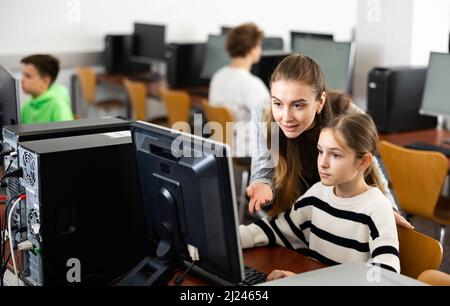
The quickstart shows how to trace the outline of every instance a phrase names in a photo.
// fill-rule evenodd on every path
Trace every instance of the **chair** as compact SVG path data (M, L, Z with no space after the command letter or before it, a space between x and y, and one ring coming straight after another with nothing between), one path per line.
M168 123L170 128L173 128L174 124L181 122L186 123L189 127L190 112L190 108L191 104L190 101L190 97L188 93L184 91L163 89L161 91L161 97L165 105L168 116ZM184 130L184 128L181 129Z
M150 122L157 124L163 125L167 125L167 117L159 117L151 119L148 119L147 89L145 84L141 82L136 81L132 81L128 79L124 79L123 83L127 91L130 102L132 107L132 111L133 115L132 116L134 120L138 120Z
M215 132L211 137L215 140L229 144L233 151L234 146L233 137L234 130L227 129L227 123L235 122L233 116L230 110L225 107L214 106L204 101L203 104L203 109L206 117L209 122L218 122L222 130L222 133ZM244 218L246 205L246 188L248 183L251 164L251 160L248 158L235 158L233 160L233 165L242 172L241 181L241 188L238 199L239 207L238 217L241 224Z
M101 109L104 115L112 109L118 108L122 109L126 107L126 103L124 101L112 99L110 100L106 100L96 101L96 73L94 69L90 67L77 67L77 74L79 81L82 95L83 99L89 106Z
M433 286L450 286L450 274L445 273L437 270L426 270L419 275L418 280Z
M416 279L423 271L431 269L439 269L443 256L443 252L442 245L436 240L432 238L413 230L406 229L402 227L397 227L399 243L399 249L401 272L403 274Z
M393 189L398 199L400 208L407 214L412 215L417 215L431 220L440 226L439 240L442 245L445 237L445 226L450 224L450 199L440 195L443 184L448 172L448 160L442 153L436 152L407 149L393 144L386 141L381 141L379 147L380 154L392 183Z

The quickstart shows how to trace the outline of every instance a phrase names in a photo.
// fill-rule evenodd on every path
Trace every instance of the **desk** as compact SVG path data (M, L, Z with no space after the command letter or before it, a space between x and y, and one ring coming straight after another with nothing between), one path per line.
M161 79L152 81L139 80L139 75L112 74L101 73L97 75L97 81L102 82L123 86L123 81L125 78L129 78L133 80L141 81L147 85L147 95L149 96L160 97L162 89L169 89L169 87L165 79ZM192 87L170 88L174 90L180 90L188 92L191 98L191 107L202 109L202 100L207 98L208 94L209 86L198 86Z
M190 95L192 107L201 110L203 107L203 99L207 99L208 95L209 86L198 86L195 87L169 88L175 90L181 90L186 91ZM97 82L110 84L122 87L124 78L129 78L133 80L138 80L140 75L115 74L99 73L97 76ZM160 80L148 81L140 80L147 85L147 95L159 98L161 94L160 93L162 89L169 89L168 85L165 79L158 79ZM72 110L76 115L78 112L78 79L76 74L72 74L70 84L71 92ZM127 116L131 119L131 106L128 102Z
M380 140L385 140L397 145L403 146L409 143L416 142L425 142L440 146L450 146L450 145L442 143L444 139L450 138L450 132L434 129L428 129L426 130L422 130L403 132L399 133L385 134L380 134ZM448 166L450 170L450 158L448 158Z
M426 284L401 274L394 273L394 272L377 267L370 266L365 263L358 263L346 263L306 273L300 274L261 284L263 286L426 286Z
M243 250L244 264L268 274L275 269L288 270L297 273L301 273L315 270L326 267L324 264L307 257L299 253L280 246L272 246L268 247L260 247ZM203 286L208 285L208 282L202 279L197 278L191 275L187 275L183 282L184 286ZM174 280L173 278L169 283L169 285L174 285Z

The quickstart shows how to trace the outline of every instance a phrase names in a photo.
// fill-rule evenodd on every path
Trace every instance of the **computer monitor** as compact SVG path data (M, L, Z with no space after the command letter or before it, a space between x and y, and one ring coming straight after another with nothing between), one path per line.
M427 72L423 97L421 107L419 113L434 116L444 116L450 118L450 53L438 53L432 52L430 55L429 64Z
M286 52L280 51L263 51L259 62L253 65L251 71L254 75L258 76L265 84L270 89L270 79L274 71L277 66L284 58L290 54Z
M6 67L0 65L0 121L1 127L8 125L15 125L20 123L19 119L20 109L20 83L19 79L14 76Z
M194 271L202 276L219 284L234 284L243 280L244 276L243 258L238 228L237 209L230 149L228 145L144 122L137 122L132 125L131 129L137 161L138 171L147 228L150 237L159 241L158 249L168 250L170 245L173 252L168 258L174 266L183 261L186 266L190 260L187 249L189 244L198 250L199 260L193 267Z
M134 34L133 32L134 40L133 56L136 59L161 60L165 60L165 26L163 25L150 24L138 23L134 23Z
M211 79L214 73L231 62L231 58L225 48L226 35L209 35L208 40L206 46L206 50L204 59L202 69L200 76L204 79Z
M234 28L230 26L222 26L220 27L221 29L221 33L222 35L226 35Z
M294 40L299 37L304 38L312 38L328 40L332 40L334 39L333 34L327 33L318 33L306 32L292 31L290 32L291 42L291 50L294 50Z
M315 38L295 37L293 41L293 52L301 53L310 57L316 61L321 66L324 76L327 88L351 93L351 89L355 54L353 42L336 42L331 40L319 39Z
M265 51L282 51L284 48L284 43L282 38L280 37L265 37L262 42L262 50Z

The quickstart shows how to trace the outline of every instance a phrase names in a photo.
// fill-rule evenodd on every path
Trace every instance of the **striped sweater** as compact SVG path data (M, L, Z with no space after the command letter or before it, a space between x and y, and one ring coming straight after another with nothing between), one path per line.
M364 193L351 198L340 198L335 195L332 187L328 187L319 182L310 188L304 195L299 198L290 211L284 212L273 218L265 218L247 226L241 225L240 230L241 241L244 248L274 244L278 244L301 252L328 265L333 265L346 262L369 262L399 273L400 269L397 232L392 207L389 201L378 188L372 188Z

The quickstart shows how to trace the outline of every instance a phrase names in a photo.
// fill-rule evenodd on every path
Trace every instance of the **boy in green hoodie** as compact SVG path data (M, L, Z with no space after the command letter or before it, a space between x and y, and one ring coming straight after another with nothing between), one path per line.
M66 88L59 85L53 84L59 72L59 61L55 58L49 55L32 55L22 59L20 63L24 64L22 71L23 76L21 81L24 92L32 96L21 109L21 115L20 120L22 124L42 123L60 121L73 120L73 115L71 109L70 99Z

